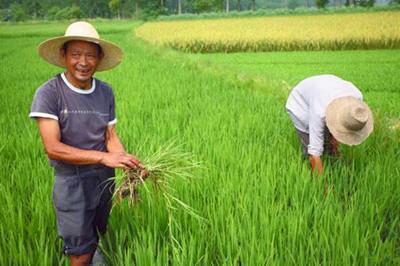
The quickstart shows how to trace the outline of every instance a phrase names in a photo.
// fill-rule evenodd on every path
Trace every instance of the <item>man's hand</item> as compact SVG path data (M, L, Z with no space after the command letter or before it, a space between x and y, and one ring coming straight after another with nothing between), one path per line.
M144 168L141 164L137 158L130 154L128 154L124 152L106 152L108 153L103 153L100 163L106 166L113 168L118 168L127 169L125 170L132 168Z
M149 173L147 169L143 167L141 169L141 175L142 179L146 180L145 179L149 176Z
M315 156L311 155L309 158L310 164L311 162L312 171L316 171L319 177L320 176L321 176L323 172L323 166L321 158L319 156Z

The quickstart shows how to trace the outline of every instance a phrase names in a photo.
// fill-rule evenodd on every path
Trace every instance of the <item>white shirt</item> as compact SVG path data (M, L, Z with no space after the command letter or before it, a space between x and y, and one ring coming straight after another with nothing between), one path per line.
M319 75L305 79L296 85L291 92L286 103L286 108L294 117L293 121L296 128L301 131L309 134L309 139L308 154L316 156L321 156L323 152L324 136L324 129L326 125L325 118L325 111L330 102L338 98L346 96L352 96L362 101L362 93L351 83L333 75Z

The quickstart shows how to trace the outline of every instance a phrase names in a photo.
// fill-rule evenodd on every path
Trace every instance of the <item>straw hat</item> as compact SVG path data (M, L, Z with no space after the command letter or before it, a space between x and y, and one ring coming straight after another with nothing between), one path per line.
M123 51L115 44L109 41L101 40L99 35L95 28L90 24L86 22L76 22L69 25L64 36L49 39L41 43L38 48L39 55L51 64L61 67L65 67L65 63L64 59L60 54L60 50L65 42L76 40L80 40L98 44L102 49L104 56L100 62L96 70L101 71L108 70L115 67L121 62L123 55Z
M362 101L350 96L341 97L334 100L329 104L326 110L326 125L333 136L340 142L349 145L357 145L363 142L370 134L373 130L373 117L370 108Z

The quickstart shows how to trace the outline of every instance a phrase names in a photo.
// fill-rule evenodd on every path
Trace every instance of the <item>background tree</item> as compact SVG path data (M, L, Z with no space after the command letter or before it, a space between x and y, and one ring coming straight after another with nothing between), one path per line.
M162 11L161 7L160 2L159 0L148 0L144 1L140 0L142 1L135 2L140 4L140 11L137 17L137 18L145 20L156 18L157 16L161 15L163 11ZM137 8L136 11L138 10Z
M116 14L118 19L120 19L120 0L111 0L109 3L109 7L113 14Z
M182 4L181 0L178 0L177 6L178 14L181 14L182 12Z
M299 6L299 2L298 4L297 0L288 0L287 7L287 8L292 10Z
M329 2L329 0L316 0L316 6L319 8L325 8L326 6Z
M224 9L224 0L214 0L213 3L214 6L213 7L214 11L217 12L222 12Z
M26 10L28 15L32 16L33 19L37 19L35 18L40 17L44 14L41 13L45 10L42 10L41 3L39 0L26 0L23 3L24 8L25 6L25 10Z
M375 3L375 0L357 0L356 3L358 5L364 7L373 7Z
M11 4L10 8L11 18L12 21L24 21L28 19L28 16L26 11L23 5L14 3L16 4Z
M141 4L140 0L135 0L135 16L138 18L140 16Z
M251 8L254 12L256 9L256 0L251 0Z
M193 2L193 8L196 13L198 13L209 12L213 10L213 2L210 0L198 0Z
M232 10L256 10L260 8L267 9L285 8L294 9L300 6L307 7L317 6L319 8L325 8L330 3L338 7L344 3L347 6L355 6L370 7L374 6L376 0L314 0L282 0L0 0L0 17L4 20L11 18L13 13L14 20L39 19L67 19L74 15L83 18L98 18L96 17L109 18L113 17L120 18L129 18L133 17L141 19L147 19L154 18L160 15L167 15L187 13L220 12L229 12ZM379 3L386 2L396 3L400 4L400 0L379 0Z

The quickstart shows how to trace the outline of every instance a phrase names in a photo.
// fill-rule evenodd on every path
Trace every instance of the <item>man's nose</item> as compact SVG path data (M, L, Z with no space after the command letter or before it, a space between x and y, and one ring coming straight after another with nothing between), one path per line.
M79 63L82 65L87 65L88 61L85 55L82 55L79 59Z

